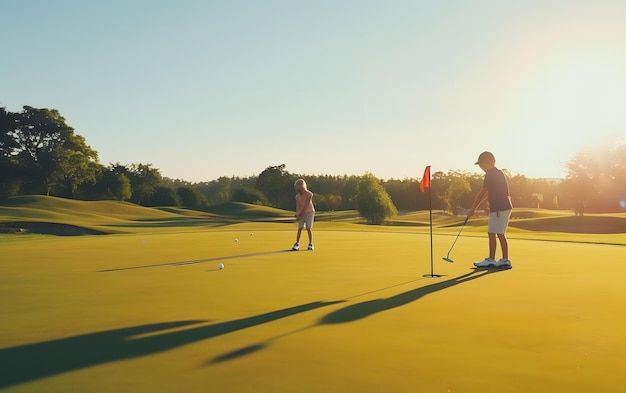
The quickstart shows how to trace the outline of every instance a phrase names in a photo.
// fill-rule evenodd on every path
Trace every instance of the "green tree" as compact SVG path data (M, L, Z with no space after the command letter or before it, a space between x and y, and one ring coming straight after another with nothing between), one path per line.
M131 183L128 177L123 173L116 173L112 170L106 170L103 179L103 184L105 188L107 199L113 199L121 201L125 201L130 199L132 195L132 190Z
M97 162L98 158L97 152L89 147L82 136L78 135L70 135L65 142L54 151L56 169L50 174L47 181L48 185L48 189L53 191L55 195L65 196L72 198L76 196L76 191L80 185L86 183L95 184L97 175L101 169L101 165Z
M118 175L124 174L130 181L132 194L130 201L137 204L142 204L150 198L156 191L157 187L162 186L162 177L158 169L152 167L152 164L132 164L128 166L117 163L112 165L111 166L111 170Z
M511 196L511 201L514 207L527 207L531 205L525 196L530 193L531 185L531 180L522 175L517 175L508 179L509 189Z
M539 193L535 193L531 194L531 200L533 204L533 207L538 208L540 208L540 205L543 203L544 199L543 195Z
M474 196L482 186L482 182L478 183L473 176L466 172L452 171L445 172L438 171L433 174L433 178L431 183L435 197L433 199L433 208L437 209L441 209L445 211L451 211L456 215L461 207L469 207L473 202ZM473 187L477 188L474 192Z
M397 215L397 210L391 199L381 184L379 180L371 174L367 173L359 180L356 196L357 211L366 219L369 224L380 225L386 220Z
M111 166L108 167L100 166L94 184L84 184L79 187L77 193L77 198L88 200L113 200L124 201L129 200L132 195L130 181L127 176L122 173L116 173Z
M341 206L342 202L342 198L340 195L328 194L326 196L325 194L326 209L330 211L332 211L339 210Z
M18 163L16 156L18 146L13 136L16 128L16 114L6 111L5 107L0 107L0 198L4 198L16 195L19 193L21 182L21 168Z
M255 187L256 177L230 177L222 176L215 180L208 182L199 183L194 185L194 188L197 189L206 201L210 201L211 204L222 204L231 201L236 190L243 187Z
M165 186L156 186L153 192L150 196L146 198L145 203L146 206L180 206L180 200L176 192L173 188Z
M624 184L626 184L626 146L618 139L612 139L600 144L586 147L577 152L573 160L567 163L568 173L564 185L566 191L575 203L584 202L587 208L599 211L620 211L620 201L624 196Z
M254 188L250 187L242 187L237 189L233 195L233 202L241 202L253 204L263 205L267 205L268 201L264 194L260 191Z
M316 209L322 211L332 211L339 210L340 206L341 206L342 200L341 196L332 194L323 194L315 193L315 197L314 197Z
M351 176L344 175L341 179L342 185L342 191L339 195L341 198L343 206L343 209L349 210L353 209L357 209L357 201L356 197L358 190L361 177L353 175Z
M428 209L428 195L419 191L419 182L415 179L411 178L402 180L392 179L388 180L383 183L384 188L390 196L395 206L400 210L413 210Z
M213 204L222 204L232 200L233 191L233 183L235 183L235 179L230 177L222 176L217 179L206 183L202 183L198 186L201 193Z
M471 187L465 175L458 172L454 172L454 174L451 178L451 180L448 185L449 186L447 191L449 196L448 195L449 204L454 214L458 214L459 210L462 206L463 201L467 195L471 194Z
M179 198L180 202L182 206L191 207L199 207L204 205L203 197L197 189L190 186L181 186L176 188L176 192Z
M121 201L125 201L130 199L132 195L131 183L127 176L123 174L115 175L110 179L109 186L109 191L113 198Z
M285 170L285 164L267 167L258 177L255 184L256 188L266 196L270 204L276 207L292 210L295 208L294 190L293 186L296 176L291 174Z
M69 196L73 196L78 186L87 182L94 182L99 169L97 152L89 147L82 136L76 135L73 128L67 125L64 119L57 110L39 109L24 105L22 113L9 113L3 107L0 113L0 124L1 130L0 145L2 149L2 164L12 166L21 177L20 191L30 193L42 193Z

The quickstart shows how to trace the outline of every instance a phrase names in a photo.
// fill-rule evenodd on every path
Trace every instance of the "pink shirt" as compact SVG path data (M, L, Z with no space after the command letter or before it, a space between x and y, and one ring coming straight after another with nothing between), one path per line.
M296 215L301 216L308 213L315 211L314 206L312 202L313 193L311 191L305 190L302 194L298 193L296 195Z

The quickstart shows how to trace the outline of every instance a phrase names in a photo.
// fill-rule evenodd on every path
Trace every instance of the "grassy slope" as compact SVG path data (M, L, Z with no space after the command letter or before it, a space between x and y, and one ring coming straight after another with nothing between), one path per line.
M171 230L175 228L183 229L191 227L221 225L225 223L232 223L250 220L274 220L279 221L291 216L289 212L273 208L236 203L227 204L214 207L205 212L181 208L164 207L160 208L148 208L124 202L112 201L81 201L45 196L25 196L8 199L0 202L0 223L31 223L64 224L86 229L95 230L105 233L123 233L159 229ZM36 227L31 230L36 233Z
M209 212L222 216L234 216L254 219L263 217L266 218L292 218L294 213L283 210L265 206L255 205L237 202L233 202L214 206L205 209Z
M4 200L0 206L0 222L20 222L59 223L108 232L115 233L114 229L108 228L117 224L122 225L138 221L170 220L179 217L175 214L155 209L146 208L129 203L113 201L81 201L42 196L24 196Z
M13 198L0 202L0 225L14 222L16 227L28 227L31 232L37 232L37 227L18 223L59 223L106 233L138 233L157 230L170 232L212 227L241 222L293 222L292 212L269 207L238 203L230 203L211 207L205 211L169 207L149 208L123 202L111 201L80 201L44 196L26 196ZM517 209L510 223L509 235L514 237L569 241L626 244L626 213L607 215L588 215L584 217L576 217L568 211L558 211L538 209ZM384 231L428 231L430 213L426 211L402 213L388 225L376 229ZM351 224L363 222L356 211L318 212L316 219L318 226L332 223L334 228L343 228L338 223ZM457 233L464 218L433 212L433 222L435 233L450 234ZM464 230L465 235L484 236L488 219L477 217L470 220ZM54 229L44 233L54 233Z

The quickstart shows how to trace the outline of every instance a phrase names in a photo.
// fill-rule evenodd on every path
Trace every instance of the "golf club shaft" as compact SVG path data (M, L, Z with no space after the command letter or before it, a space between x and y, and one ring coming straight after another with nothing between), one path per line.
M449 251L447 256L449 259L449 256L460 235L463 230L465 226L468 221L468 218L466 218L461 227Z

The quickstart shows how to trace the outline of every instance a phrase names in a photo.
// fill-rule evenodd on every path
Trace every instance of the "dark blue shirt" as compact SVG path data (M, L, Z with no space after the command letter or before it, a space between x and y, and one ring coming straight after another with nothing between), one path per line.
M504 173L499 169L495 167L487 171L484 178L483 187L487 189L489 206L490 211L494 212L508 210L512 209L512 206L510 198L508 183Z

